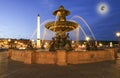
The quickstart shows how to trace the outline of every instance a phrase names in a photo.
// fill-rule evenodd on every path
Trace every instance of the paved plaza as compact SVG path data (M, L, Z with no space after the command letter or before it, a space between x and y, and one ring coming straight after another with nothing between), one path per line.
M0 78L120 78L120 60L116 60L115 62L105 62L89 64L70 65L66 66L49 65L32 64L31 65L22 63L20 62L13 61L7 58L7 51L2 51L4 52L0 52Z

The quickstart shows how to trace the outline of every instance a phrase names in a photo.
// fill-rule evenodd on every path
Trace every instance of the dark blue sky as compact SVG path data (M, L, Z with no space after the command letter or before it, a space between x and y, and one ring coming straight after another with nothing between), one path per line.
M45 21L46 20L51 19L55 20L56 17L52 15L52 12L57 9L58 9L59 6L62 5L67 9L71 11L71 15L70 15L66 18L69 20L75 15L83 17L87 22L90 26L90 27L94 34L97 40L117 40L116 36L115 35L116 32L120 31L120 0L0 0L0 38L30 38L36 28L37 24L37 16L39 12L41 19L41 23ZM98 12L98 5L102 4L100 3L105 3L108 8L108 12L107 12L104 14ZM81 19L76 18L75 21L79 23L83 28L85 28L85 24L84 23L79 20ZM89 33L88 35L90 35ZM43 29L42 30L43 32Z

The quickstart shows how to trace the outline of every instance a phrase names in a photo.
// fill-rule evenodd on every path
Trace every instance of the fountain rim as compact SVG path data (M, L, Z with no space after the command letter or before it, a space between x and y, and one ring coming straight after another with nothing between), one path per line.
M46 28L54 32L57 32L52 29L62 28L65 28L66 32L69 32L79 27L79 24L75 22L71 21L53 21L49 22L45 24L45 28Z

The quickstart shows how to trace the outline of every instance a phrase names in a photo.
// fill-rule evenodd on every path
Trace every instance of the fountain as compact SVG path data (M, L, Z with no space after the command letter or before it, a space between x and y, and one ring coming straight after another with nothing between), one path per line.
M52 48L54 52L56 50L54 49L58 49L61 50L59 49L71 50L72 49L71 45L71 41L69 39L69 33L67 33L79 27L79 25L75 22L71 21L67 21L66 19L66 15L67 17L70 13L71 12L63 8L65 7L61 6L60 6L58 10L54 11L53 14L54 15L58 18L57 19L56 21L49 22L45 24L45 26L47 29L53 31L51 32L55 32L55 36L52 38L52 42L50 44L50 51L52 51Z
M44 50L44 44L45 44L50 45L49 50L45 51L41 50L24 50L20 51L18 50L14 50L10 49L8 52L8 56L10 59L26 63L26 64L30 64L34 63L39 64L54 64L62 66L64 65L71 64L76 64L91 63L105 61L114 61L115 59L115 54L113 50L111 49L105 50L101 50L96 52L96 50L87 51L89 50L89 49L95 47L94 37L91 42L92 46L92 47L89 46L89 38L87 37L86 47L88 50L84 51L78 51L72 50L76 48L71 45L75 42L70 40L69 32L74 30L77 29L77 31L80 27L86 37L86 34L80 25L77 23L73 21L67 21L66 18L70 13L71 12L67 10L62 6L60 6L58 10L54 11L53 14L54 15L57 17L57 20L49 22L48 21L45 25L45 28L55 33L55 35L53 36L51 41L50 44L47 43L42 41L43 42L42 47ZM85 45L81 45L83 46L77 46L78 48L81 47L85 47ZM47 32L43 33L46 34L46 33ZM45 37L44 35L43 38Z

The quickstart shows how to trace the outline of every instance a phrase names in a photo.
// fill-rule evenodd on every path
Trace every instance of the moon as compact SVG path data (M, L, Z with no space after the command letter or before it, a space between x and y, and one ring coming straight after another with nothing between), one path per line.
M109 6L105 3L100 3L97 7L97 9L98 13L103 15L107 14L109 10Z

